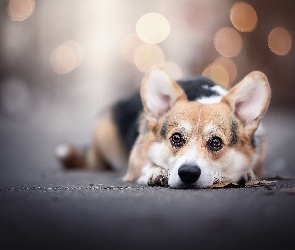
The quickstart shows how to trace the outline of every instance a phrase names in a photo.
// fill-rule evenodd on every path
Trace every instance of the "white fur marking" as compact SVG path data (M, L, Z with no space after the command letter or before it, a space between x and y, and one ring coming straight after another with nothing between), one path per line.
M205 126L204 131L205 134L214 134L212 133L217 132L217 128L213 125L211 124L209 124Z
M156 142L152 144L148 152L149 161L158 166L165 168L168 166L168 161L170 157L171 157L170 152L166 147L164 142Z
M215 85L215 86L211 88L213 90L220 94L222 96L226 95L228 92L228 91L224 89L220 86L219 85Z
M203 97L199 99L196 99L197 102L205 104L209 104L220 103L220 102L222 98L222 96L212 96L210 97Z
M138 184L147 184L148 182L148 174L151 168L151 164L149 163L148 163L143 167L142 172L142 174L140 178L137 181Z
M190 132L192 129L192 127L190 123L186 122L181 122L180 125L180 129L185 131L186 132Z
M221 159L217 161L213 161L209 159L203 157L198 153L196 145L193 144L189 146L191 149L185 154L179 157L174 160L173 168L169 172L169 176L168 183L170 187L175 188L183 187L184 184L181 181L178 175L178 169L184 164L194 164L198 166L201 170L201 174L197 182L193 184L194 187L199 188L207 188L215 183L226 181L236 182L243 176L247 177L247 173L252 173L253 162L257 160L249 161L245 155L234 149L230 150L227 155ZM253 178L255 176L250 176Z
M197 182L193 184L196 187L202 188L209 187L213 184L212 171L212 169L208 161L198 156L197 146L195 145L191 145L191 150L190 150L185 154L180 157L177 158L174 164L174 168L170 171L169 172L169 177L168 182L169 186L173 188L177 188L182 186L184 185L180 179L178 173L179 168L184 164L191 164L196 165L201 169L201 173L200 177Z
M228 93L229 92L221 87L221 86L216 85L210 88L207 85L205 89L210 89L217 92L220 95L218 96L213 96L215 95L208 97L202 97L199 99L194 100L200 103L209 104L220 103L222 97ZM203 87L205 87L204 85Z
M144 167L142 171L142 175L141 176L137 181L137 183L142 184L149 184L150 180L152 184L154 184L155 178L156 178L161 175L163 176L167 175L167 170L163 168L156 166L150 163L147 163Z

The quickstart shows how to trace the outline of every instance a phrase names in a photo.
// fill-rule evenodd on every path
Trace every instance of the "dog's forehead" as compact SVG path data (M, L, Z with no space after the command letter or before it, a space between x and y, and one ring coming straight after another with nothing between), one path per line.
M208 105L204 105L202 108L201 116L200 120L199 127L202 128L205 133L209 133L216 132L213 130L223 130L225 131L231 127L229 127L234 119L234 116L227 105L221 104L212 104Z
M181 103L177 103L170 111L166 118L166 123L171 126L176 127L177 127L182 130L191 130L192 128L193 127L197 125L199 118L200 120L201 108L201 104L193 102L185 102Z
M185 102L175 106L168 115L167 120L169 120L169 123L179 127L183 127L184 129L188 128L189 129L196 126L202 129L207 128L207 131L211 126L211 129L220 129L228 127L228 125L231 119L232 115L228 106L222 103L216 104L202 104L195 102Z

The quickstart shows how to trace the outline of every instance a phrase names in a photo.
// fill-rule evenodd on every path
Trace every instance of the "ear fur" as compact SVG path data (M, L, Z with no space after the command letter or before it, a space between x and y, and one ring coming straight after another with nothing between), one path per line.
M269 84L266 76L262 73L258 71L254 71L246 76L246 77L228 92L228 94L224 96L221 102L227 103L235 114L240 120L244 127L244 131L251 137L255 131L258 127L259 123L265 112L269 104L270 97L271 93Z
M172 80L164 69L160 66L153 66L150 70L145 76L142 82L141 91L141 96L147 120L151 125L156 123L158 119L172 107L177 101L182 100L186 100L186 96L182 89Z

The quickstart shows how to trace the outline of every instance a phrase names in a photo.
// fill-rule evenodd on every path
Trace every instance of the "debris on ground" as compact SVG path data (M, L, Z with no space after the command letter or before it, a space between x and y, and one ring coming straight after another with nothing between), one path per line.
M267 187L274 186L276 183L276 181L260 180L254 180L241 184L239 183L225 182L213 184L211 187L212 189L225 188L239 188L248 187L246 188L255 187Z

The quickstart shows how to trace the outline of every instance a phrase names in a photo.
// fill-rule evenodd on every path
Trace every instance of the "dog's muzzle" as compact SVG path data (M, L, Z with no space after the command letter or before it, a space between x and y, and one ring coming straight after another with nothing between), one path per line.
M201 174L201 170L198 166L198 165L183 164L179 169L178 172L178 174L182 182L186 184L191 184L196 182L199 178Z

